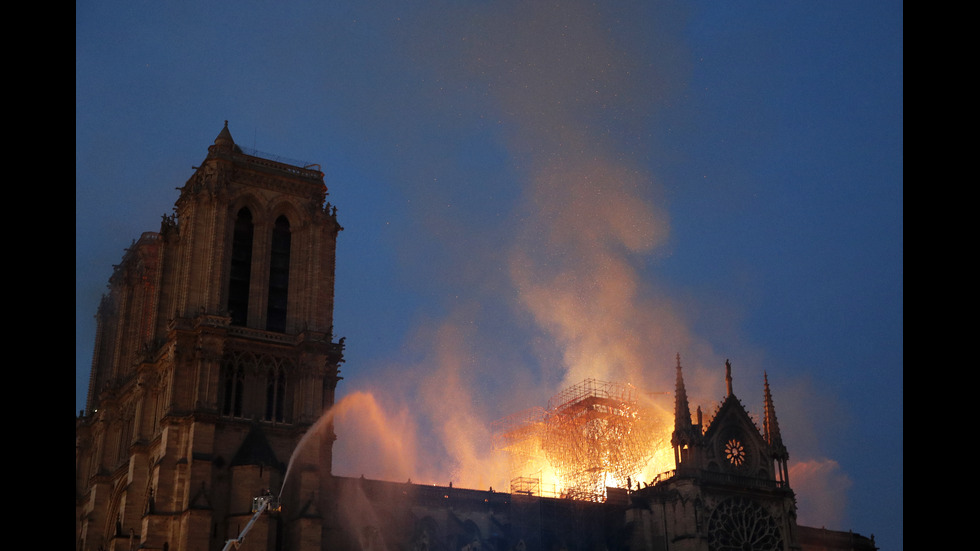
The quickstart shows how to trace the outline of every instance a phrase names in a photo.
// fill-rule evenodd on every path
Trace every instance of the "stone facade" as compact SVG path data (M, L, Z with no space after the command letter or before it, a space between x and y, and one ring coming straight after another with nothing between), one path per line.
M797 526L795 495L789 485L787 460L767 380L760 429L732 391L731 367L726 365L728 393L708 423L690 413L678 357L673 439L676 468L641 488L610 488L603 503L332 476L333 428L322 414L332 406L345 344L332 335L336 239L341 229L318 167L278 162L243 152L224 125L204 161L181 190L173 216L164 217L159 233L145 232L116 266L97 314L98 328L86 409L76 418L76 549L86 551L148 549L191 551L244 550L461 550L872 551L874 540L854 534ZM252 500L265 489L282 496L281 509L254 516Z
M207 157L181 190L173 216L164 217L159 233L146 232L127 251L114 272L97 314L98 327L86 410L76 419L76 545L78 549L155 549L218 549L251 518L251 500L257 488L281 488L288 462L304 434L333 403L344 346L332 338L335 248L339 230L335 209L324 203L327 191L319 167L298 167L245 154L234 142L226 125L210 148ZM323 495L318 471L309 464L330 466L332 435L328 426L324 437L290 478L311 492L289 492L288 510L318 511L321 505L310 501ZM299 520L286 526L271 517L252 530L250 545L255 549L309 542L318 549L322 521Z

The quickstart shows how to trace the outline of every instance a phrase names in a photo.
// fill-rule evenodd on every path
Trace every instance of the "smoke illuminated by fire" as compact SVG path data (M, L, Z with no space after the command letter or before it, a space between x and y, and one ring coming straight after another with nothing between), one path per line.
M701 365L722 365L705 342L693 336L677 305L643 281L642 273L653 255L668 242L669 222L658 183L642 162L644 143L630 133L637 120L649 118L656 105L650 98L663 97L675 86L677 52L665 46L656 66L634 66L635 58L619 47L594 6L572 2L558 6L516 2L508 9L472 6L458 12L446 7L431 24L440 28L406 32L406 48L443 87L457 86L461 91L485 90L483 109L494 109L503 147L512 158L522 185L502 226L479 228L494 240L473 237L465 221L448 218L444 201L420 201L416 214L455 257L440 275L470 295L455 299L445 320L421 319L416 332L408 337L404 356L387 365L381 382L359 389L392 408L396 424L411 419L413 424L402 428L401 438L418 435L412 473L399 470L384 476L463 485L476 488L509 486L511 474L507 459L492 449L491 421L529 407L571 385L590 378L627 382L658 396L657 411L669 411L673 401L662 401L673 388L672 359L677 352L694 359L688 376L697 381ZM673 466L656 459L630 480L649 479ZM411 197L439 197L430 177L411 190ZM643 453L656 458L670 457L668 444ZM338 447L345 445L348 429L338 419ZM701 388L710 393L721 381L713 378ZM496 325L494 315L516 320ZM614 476L609 485L626 485Z
M699 302L658 287L652 273L660 256L669 254L670 224L665 194L647 161L649 142L636 130L654 119L659 103L683 86L685 60L669 27L644 29L638 41L651 48L641 56L622 49L594 5L569 1L558 5L517 2L505 6L443 7L420 28L404 19L393 32L399 32L407 54L432 93L415 99L410 108L426 110L440 131L483 132L495 135L513 173L496 177L448 171L438 152L426 152L407 139L398 145L406 169L398 174L415 226L401 232L402 268L441 278L449 297L418 318L399 355L371 365L346 364L342 394L362 369L373 374L351 387L357 394L337 420L337 474L507 490L514 475L508 458L494 449L493 422L538 405L561 390L589 378L628 383L643 390L665 421L649 462L629 481L634 486L674 467L669 441L675 354L681 353L692 404L710 405L722 395L724 358L692 329ZM397 112L382 106L401 103L385 102L365 110L359 124L377 124L382 132L403 132ZM541 492L561 493L561 475L549 462L525 465L519 471L539 480ZM486 179L485 196L459 198L451 178ZM478 202L494 214L457 207L456 200ZM714 318L729 320L728 311L714 301ZM446 105L454 93L474 101ZM544 457L546 451L540 446L528 456ZM477 129L456 127L478 119ZM506 186L514 179L521 183L517 191ZM740 351L743 366L753 362ZM611 476L613 487L624 483Z

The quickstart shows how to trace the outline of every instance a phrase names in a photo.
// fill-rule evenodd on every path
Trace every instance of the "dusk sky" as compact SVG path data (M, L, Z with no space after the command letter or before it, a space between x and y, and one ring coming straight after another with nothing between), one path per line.
M226 121L238 145L321 167L342 227L337 252L335 335L347 339L339 396L336 474L503 488L490 444L493 420L536 406L585 377L630 383L671 408L676 356L680 354L691 402L709 418L724 395L724 360L731 359L735 393L758 421L767 374L791 464L801 523L875 536L882 551L903 549L903 4L895 1L749 2L521 2L484 0L448 2L76 2L76 414L85 404L98 301L126 248L145 231L155 231Z

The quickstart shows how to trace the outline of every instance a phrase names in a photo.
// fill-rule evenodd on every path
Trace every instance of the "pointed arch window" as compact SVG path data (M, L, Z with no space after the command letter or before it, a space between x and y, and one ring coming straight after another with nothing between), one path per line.
M271 251L267 317L267 331L285 332L286 324L290 253L291 237L290 224L286 216L278 216L273 229Z
M243 208L237 213L234 229L228 298L228 309L232 325L243 326L247 325L250 283L252 249L254 229L252 215L248 208Z
M242 417L242 407L244 395L244 372L241 366L228 365L225 369L224 380L224 392L222 410L222 414L226 416L238 417Z
M284 421L285 386L286 382L283 369L273 367L268 370L267 378L266 399L266 409L265 420L269 421L282 422Z

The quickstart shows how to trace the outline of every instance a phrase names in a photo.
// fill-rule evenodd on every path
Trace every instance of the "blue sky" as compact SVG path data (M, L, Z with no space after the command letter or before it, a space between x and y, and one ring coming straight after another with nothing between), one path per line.
M761 412L763 372L768 375L790 454L797 467L802 522L875 535L881 549L903 548L903 5L899 2L757 2L747 6L701 2L482 2L383 2L197 3L108 2L76 4L76 411L84 407L97 301L125 248L144 231L154 231L226 120L239 145L322 166L343 227L338 246L335 333L348 339L340 395L369 394L387 423L411 427L416 462L452 474L488 452L477 437L463 445L454 430L483 436L491 421L524 408L545 405L552 393L587 376L628 380L653 392L672 391L674 356L680 353L692 398L709 415L722 396L725 358L732 359L736 393L753 415ZM354 460L341 432L338 470ZM379 466L372 476L396 478L404 473Z

